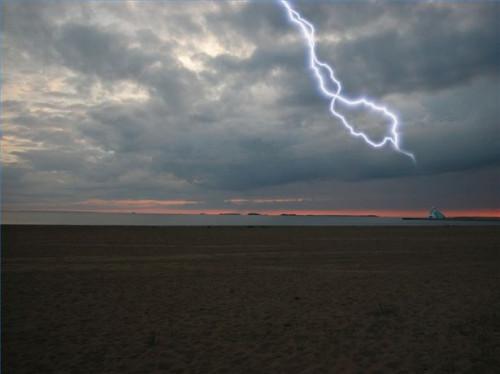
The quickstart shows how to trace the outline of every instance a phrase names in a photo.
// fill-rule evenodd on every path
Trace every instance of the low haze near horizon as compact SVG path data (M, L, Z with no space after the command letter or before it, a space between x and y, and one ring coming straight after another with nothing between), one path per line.
M277 2L119 1L5 1L2 5L2 209L175 213L260 212L276 214L280 212L396 215L419 214L434 206L457 215L500 215L500 74L499 27L500 3L487 1L471 2L294 2L294 6L317 27L319 57L333 65L349 96L366 95L398 112L403 146L417 156L417 165L388 147L377 151L349 135L328 112L328 101L320 95L307 67L305 47L301 36ZM358 126L375 138L381 138L385 124L362 116Z

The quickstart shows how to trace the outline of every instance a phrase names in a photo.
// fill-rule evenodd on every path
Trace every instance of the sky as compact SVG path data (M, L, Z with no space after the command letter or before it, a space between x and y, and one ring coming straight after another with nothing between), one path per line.
M390 147L374 149L350 135L328 111L329 102L319 91L309 68L303 37L276 1L136 1L4 0L2 4L1 102L2 118L2 205L4 210L48 210L177 213L258 212L279 214L283 212L393 215L420 214L435 206L452 215L500 215L500 99L499 2L294 1L293 6L316 27L318 56L333 66L349 97L366 96L391 108L399 116L402 147L416 155L416 164ZM357 128L379 141L388 129L382 117L346 110L345 115L355 120Z

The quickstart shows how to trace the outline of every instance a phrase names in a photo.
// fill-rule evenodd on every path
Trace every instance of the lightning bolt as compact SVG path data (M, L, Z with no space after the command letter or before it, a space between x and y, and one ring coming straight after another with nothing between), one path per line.
M342 95L342 84L336 77L332 68L327 64L319 60L316 54L316 48L315 29L313 25L305 19L295 10L290 6L289 2L285 0L281 0L281 3L286 10L291 21L299 27L307 44L309 53L309 65L317 80L321 91L324 95L330 99L330 113L339 120L352 136L360 138L366 143L374 148L381 148L390 143L396 151L410 158L416 164L416 157L411 153L401 148L400 143L400 137L398 132L399 122L397 116L386 107L375 104L374 102L365 98L350 99ZM343 115L336 111L335 105L337 101L351 107L366 107L375 112L379 113L389 120L390 126L390 132L379 142L373 140L367 135L360 131L356 131ZM333 91L326 87L328 78L336 89Z

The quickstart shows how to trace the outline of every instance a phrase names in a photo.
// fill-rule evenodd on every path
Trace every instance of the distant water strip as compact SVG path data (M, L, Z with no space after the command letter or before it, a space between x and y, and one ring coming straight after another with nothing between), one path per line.
M108 226L112 225L121 226L444 226L476 226L493 225L500 226L500 221L489 221L405 220L400 218L370 217L309 216L226 215L174 215L152 214L110 213L70 212L52 212L4 211L2 224L25 225L77 225Z

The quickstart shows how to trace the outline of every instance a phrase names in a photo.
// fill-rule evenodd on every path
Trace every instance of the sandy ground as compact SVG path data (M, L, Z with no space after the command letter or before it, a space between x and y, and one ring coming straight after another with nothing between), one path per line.
M356 228L334 227L251 227L229 228L79 227L3 226L2 236L2 373L420 373L500 373L500 233L497 227L430 227Z

